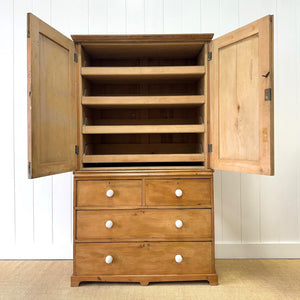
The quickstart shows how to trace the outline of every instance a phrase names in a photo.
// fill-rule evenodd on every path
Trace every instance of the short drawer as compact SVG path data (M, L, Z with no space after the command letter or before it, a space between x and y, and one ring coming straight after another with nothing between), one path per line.
M76 186L77 190L77 206L105 206L109 207L126 206L141 206L142 188L141 180L96 180L94 181L78 181Z
M158 240L171 239L176 240L191 239L195 240L202 239L210 239L212 235L211 222L212 218L211 213L211 209L128 209L124 210L111 210L77 211L77 231L76 240L95 239L127 239Z
M163 206L174 205L178 206L193 205L211 205L211 196L212 192L211 185L211 181L208 177L208 179L185 179L147 180L145 182L146 192L146 206Z
M212 272L211 242L152 242L148 243L144 242L142 243L79 243L75 244L75 274L80 275L146 275L169 274L208 274Z

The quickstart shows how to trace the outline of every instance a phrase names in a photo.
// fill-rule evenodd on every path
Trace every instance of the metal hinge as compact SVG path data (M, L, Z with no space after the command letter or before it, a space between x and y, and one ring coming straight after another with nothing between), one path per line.
M79 153L79 146L77 145L75 145L75 154L78 155Z
M74 62L78 63L76 62L78 62L78 57L77 53L74 53Z
M211 153L212 151L212 144L208 144L208 152Z
M28 162L28 178L31 178L31 162Z
M265 101L271 101L271 88L267 88L269 89L265 89Z
M208 53L208 61L211 61L212 59L212 52L210 50Z

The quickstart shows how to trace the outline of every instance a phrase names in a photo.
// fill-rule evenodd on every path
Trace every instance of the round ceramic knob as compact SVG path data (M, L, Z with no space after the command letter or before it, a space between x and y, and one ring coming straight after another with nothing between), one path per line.
M182 228L183 224L184 223L180 220L176 220L175 225L177 228Z
M107 189L106 196L110 198L113 197L114 193L115 192L111 189L109 189L108 191Z
M178 253L175 257L175 261L178 263L181 263L183 259L181 255L179 254Z
M106 225L105 223L106 228L110 229L111 228L113 227L113 221L110 220L106 221Z
M177 197L181 197L183 193L181 189L177 189L175 190L175 194Z
M111 255L107 255L109 256L106 256L105 261L108 265L109 264L113 262L113 257Z

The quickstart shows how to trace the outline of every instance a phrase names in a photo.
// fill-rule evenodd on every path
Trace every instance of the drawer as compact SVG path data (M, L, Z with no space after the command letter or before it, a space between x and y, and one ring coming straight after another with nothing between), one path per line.
M140 206L142 198L142 187L141 180L97 180L93 181L77 181L77 206L105 206L109 207L122 206ZM112 192L113 190L113 195L111 196Z
M208 274L212 272L211 242L154 242L146 243L142 243L81 243L75 244L75 274L80 275L146 275L169 274ZM175 256L180 254L182 261L176 263ZM112 259L111 263L109 259L110 255ZM178 261L180 261L180 257L177 256Z
M178 206L191 205L189 206L198 205L210 205L212 192L210 179L171 179L163 180L158 179L158 180L145 180L146 194L146 205L151 206L157 206L161 205L163 206L174 205ZM177 196L175 193L177 189Z
M141 239L145 240L160 239L172 239L176 240L189 239L197 240L198 239L210 239L212 235L211 222L212 218L211 213L211 209L129 209L124 210L106 210L84 211L77 211L77 240L92 239ZM176 227L175 221L180 228Z

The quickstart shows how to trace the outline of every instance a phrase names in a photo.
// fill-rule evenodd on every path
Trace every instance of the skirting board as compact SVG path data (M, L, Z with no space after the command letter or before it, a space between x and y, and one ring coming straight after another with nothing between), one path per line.
M268 243L263 244L216 244L216 259L258 259L284 258L295 259L300 259L300 243ZM25 259L72 259L73 255L73 247L71 243L69 244L59 245L51 244L49 245L45 244L41 245L37 244L25 245L17 244L19 245L8 245L0 247L0 259L4 260Z
M0 260L15 260L38 259L72 259L73 255L73 247L72 242L68 244L29 244L21 245L23 244L7 245L6 243L6 247L0 247Z
M216 259L273 259L271 258L280 259L300 259L300 243L266 243L262 244L216 244L215 253Z

